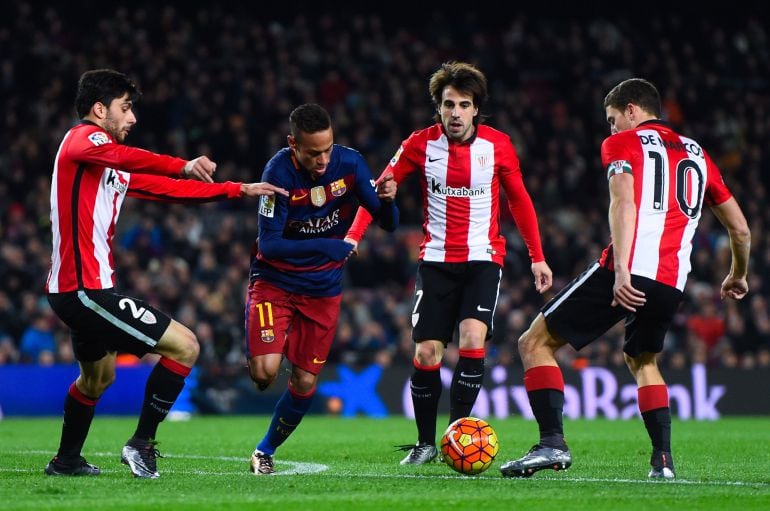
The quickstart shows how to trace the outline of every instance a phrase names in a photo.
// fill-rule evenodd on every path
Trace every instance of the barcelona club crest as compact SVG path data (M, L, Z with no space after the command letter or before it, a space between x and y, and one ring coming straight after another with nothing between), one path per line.
M310 192L311 202L314 206L318 207L322 207L326 202L327 198L326 199L326 194L324 186L318 186L311 188Z
M346 193L346 185L344 179L340 179L335 181L330 184L330 193L335 197L339 197Z
M273 329L264 329L262 330L261 331L261 338L262 342L266 343L270 343L274 341L275 337Z

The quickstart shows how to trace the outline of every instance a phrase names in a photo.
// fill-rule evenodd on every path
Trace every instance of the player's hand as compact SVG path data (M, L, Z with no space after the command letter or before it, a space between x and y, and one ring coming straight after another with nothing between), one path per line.
M613 300L611 304L614 307L619 305L635 313L637 308L643 306L646 302L645 293L635 288L631 284L631 276L629 270L615 270L615 282L613 288Z
M214 182L212 177L216 169L217 165L206 156L200 156L187 162L183 169L183 175L188 178L191 178L210 183Z
M531 264L531 270L535 278L535 286L537 291L542 294L552 287L552 271L545 261L544 261Z
M376 187L378 198L382 201L391 202L395 199L397 190L397 184L391 171L389 173L381 177Z
M344 240L345 241L353 245L353 249L352 250L351 255L358 255L358 241L354 240L353 238L345 237Z
M731 275L728 275L722 283L720 294L722 299L729 298L739 300L746 296L749 290L746 277L738 278Z
M260 182L255 183L241 183L241 192L242 196L252 198L260 196L271 196L278 194L285 196L289 195L288 191L284 189L268 183Z

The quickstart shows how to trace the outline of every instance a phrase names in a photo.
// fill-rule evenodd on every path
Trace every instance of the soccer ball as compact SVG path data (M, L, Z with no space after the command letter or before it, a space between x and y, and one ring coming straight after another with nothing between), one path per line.
M445 463L454 470L465 475L477 475L490 467L498 451L499 447L497 436L491 426L484 420L472 417L466 417L455 420L446 430L441 440L441 450Z

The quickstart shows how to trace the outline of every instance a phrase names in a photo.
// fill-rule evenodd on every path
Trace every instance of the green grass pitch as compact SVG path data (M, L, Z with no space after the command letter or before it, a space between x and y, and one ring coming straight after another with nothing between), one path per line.
M733 418L711 422L675 421L672 430L678 479L674 481L648 481L649 442L641 421L566 421L567 438L573 453L574 466L566 472L543 471L528 479L503 479L498 470L503 461L522 455L536 439L536 423L519 419L489 420L497 432L502 447L491 469L475 477L460 476L441 463L417 467L401 467L398 463L405 453L395 452L392 446L412 442L416 434L412 421L400 417L381 420L309 416L276 455L277 476L255 477L248 472L248 457L267 426L270 417L195 417L189 422L165 422L159 429L159 448L166 457L158 461L160 480L135 480L119 461L119 450L135 428L135 419L96 416L83 454L104 471L100 477L47 477L42 470L58 445L61 419L7 419L0 422L0 509L64 509L75 510L130 509L162 510L241 509L333 511L378 509L548 510L645 510L770 509L770 418Z

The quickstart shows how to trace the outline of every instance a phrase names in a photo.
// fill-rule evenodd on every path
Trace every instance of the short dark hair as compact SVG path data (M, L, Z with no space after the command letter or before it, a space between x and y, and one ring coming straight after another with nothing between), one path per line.
M633 103L654 116L660 118L662 109L660 95L655 86L650 82L641 78L633 78L622 81L614 87L606 96L604 100L604 108L612 107L622 112L629 103Z
M474 105L480 113L488 98L487 80L484 74L477 68L471 64L457 61L449 61L442 64L440 68L431 76L429 83L429 91L435 106L439 110L441 104L443 91L447 86L451 86L463 93L473 96ZM478 124L482 117L481 113L474 118L474 124ZM440 122L440 114L436 113L436 120Z
M75 102L75 107L77 114L81 119L88 115L93 105L99 102L109 107L113 99L118 98L128 93L131 101L137 101L142 94L137 86L129 77L122 73L109 69L88 70L79 78Z
M322 106L312 103L297 106L290 114L289 119L291 135L299 141L301 133L311 134L331 128L331 120L329 114Z

